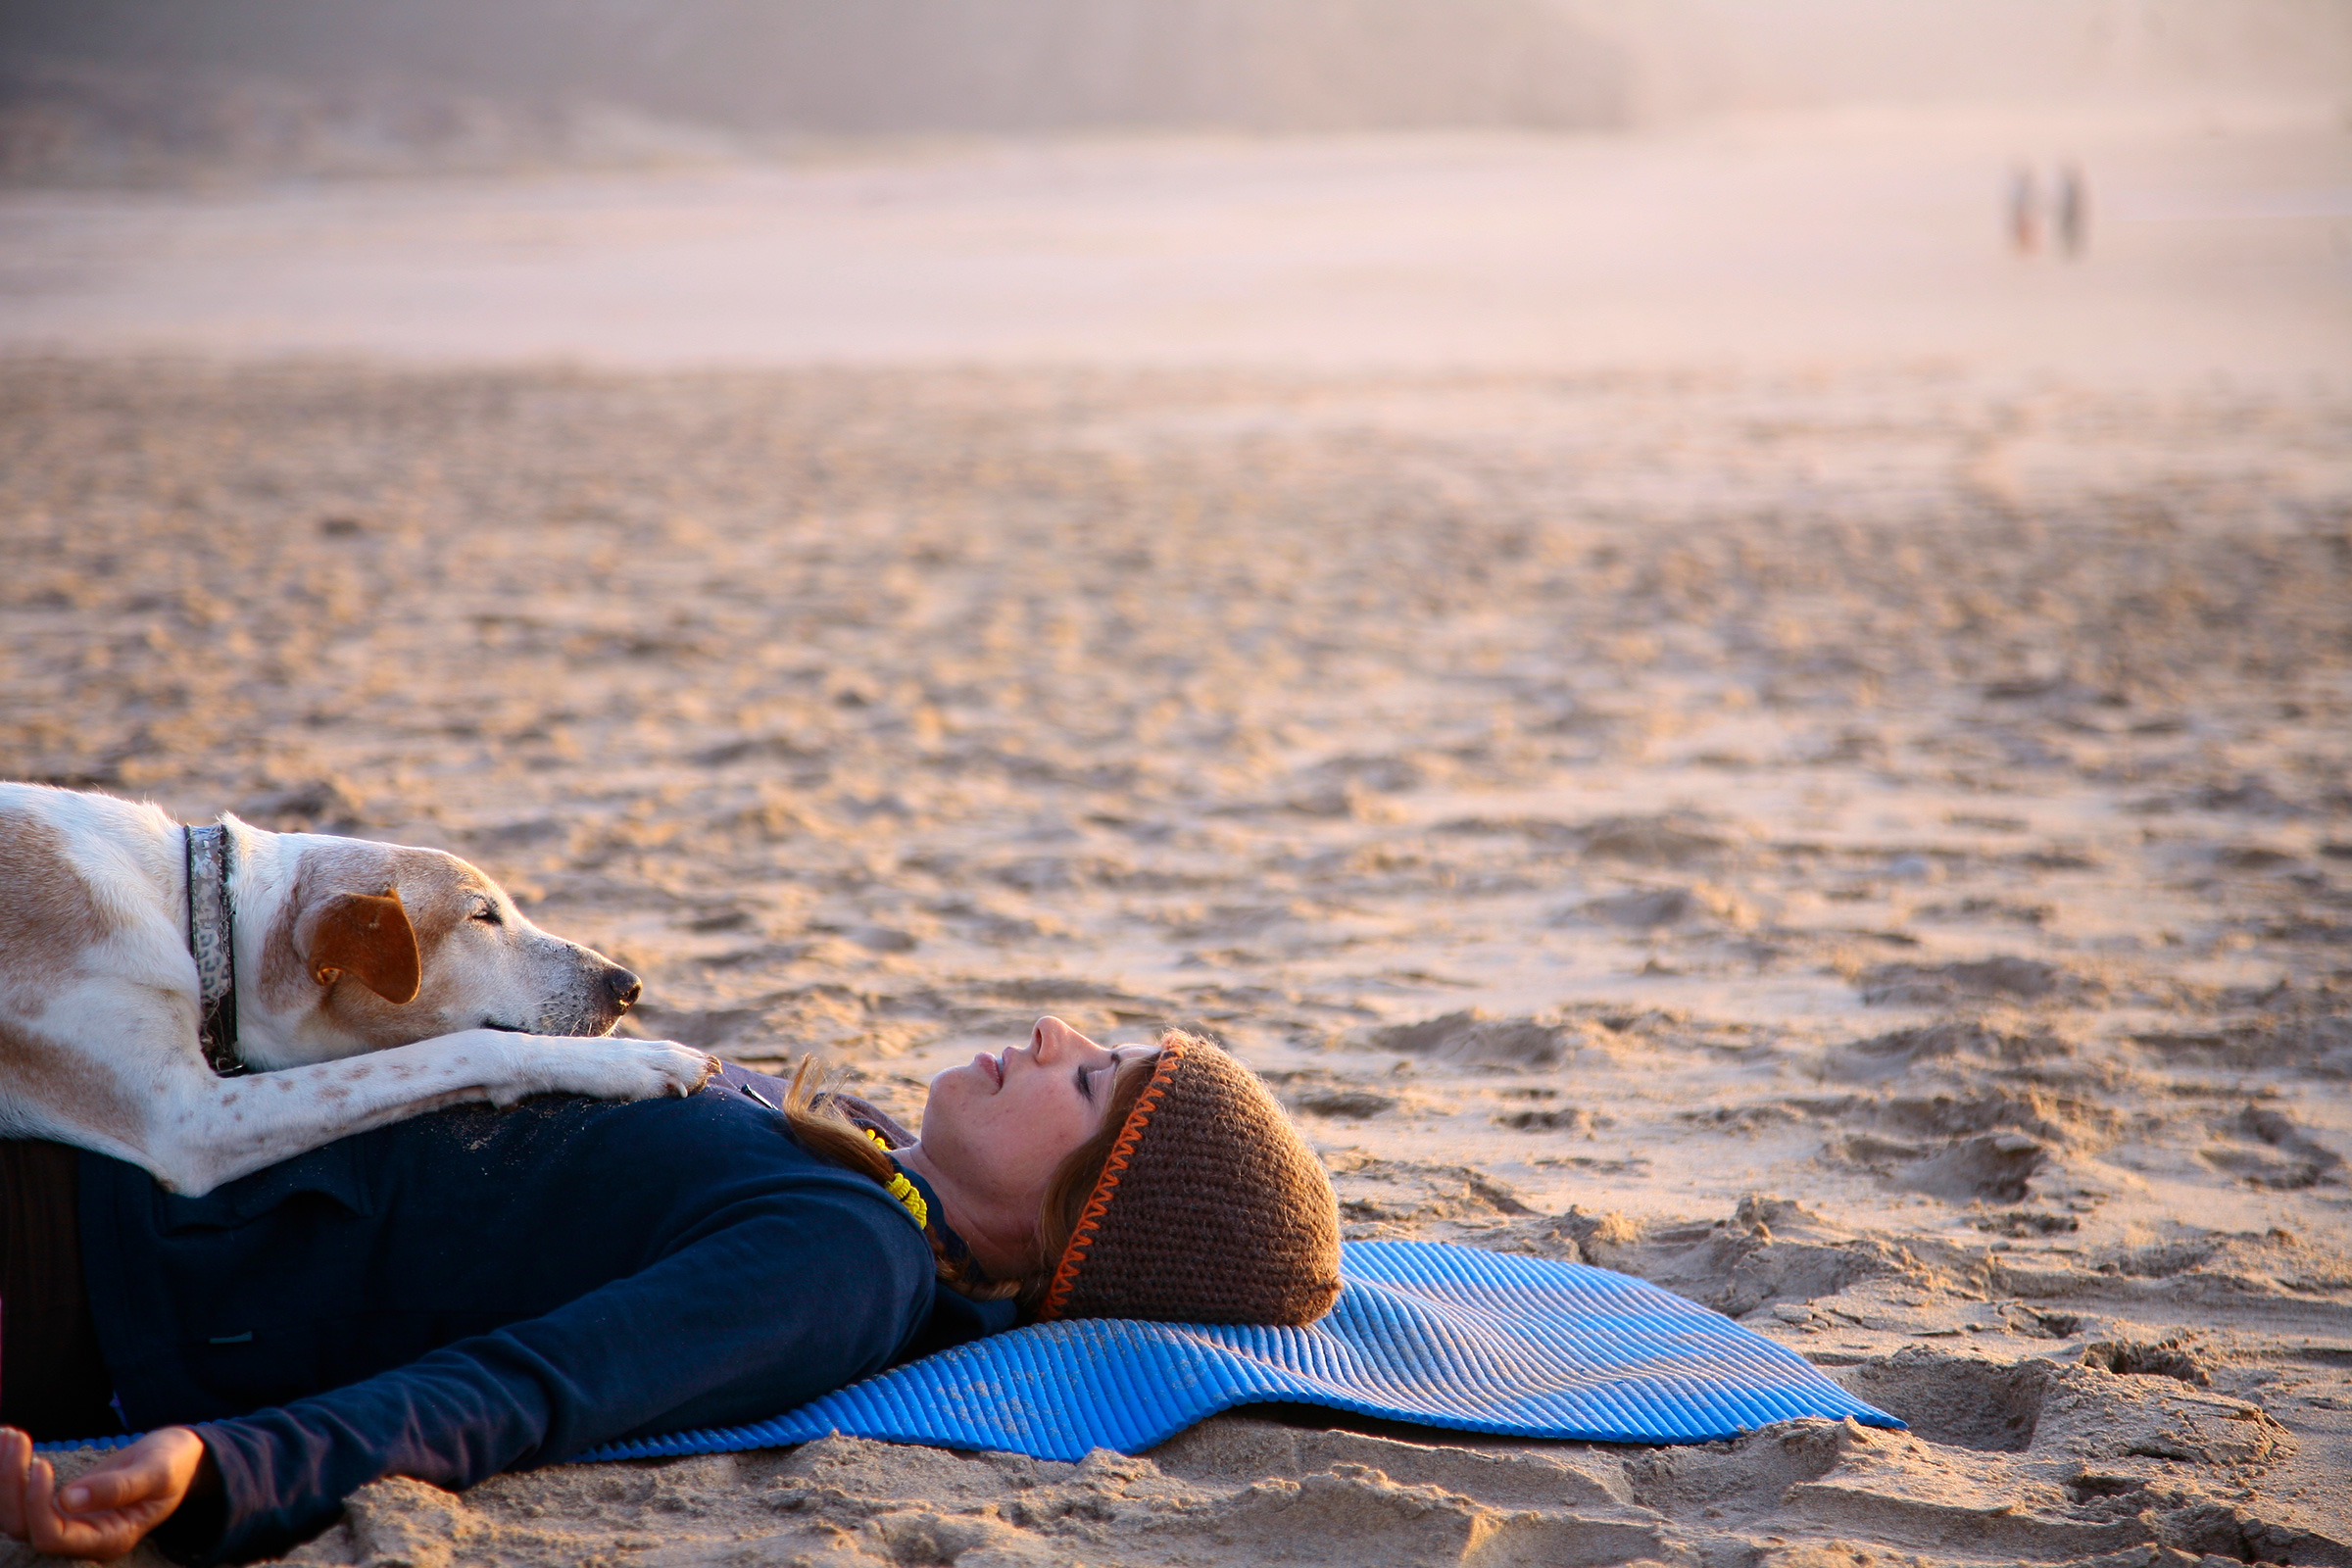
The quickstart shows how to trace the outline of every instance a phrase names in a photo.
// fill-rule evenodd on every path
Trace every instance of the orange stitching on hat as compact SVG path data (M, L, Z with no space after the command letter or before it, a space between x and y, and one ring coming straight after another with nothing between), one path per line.
M1145 1127L1183 1056L1183 1042L1176 1038L1165 1045L1151 1082L1138 1098L1103 1167L1103 1171L1082 1213L1055 1270L1049 1292L1039 1313L1041 1320L1055 1317L1075 1287L1075 1276Z

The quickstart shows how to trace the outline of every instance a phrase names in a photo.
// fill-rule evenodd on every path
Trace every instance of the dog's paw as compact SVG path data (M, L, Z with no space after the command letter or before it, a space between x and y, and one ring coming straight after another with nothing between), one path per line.
M694 1059L691 1077L678 1080L668 1092L680 1098L691 1097L715 1078L723 1066L717 1057L693 1048L671 1045L671 1050Z
M664 1095L681 1098L692 1096L720 1069L717 1058L698 1049L667 1041L626 1041L641 1056L643 1065L657 1079L656 1086L643 1093L629 1095L630 1099L651 1098Z
M626 1101L693 1095L719 1068L716 1059L702 1051L673 1042L599 1037L545 1042L560 1049L548 1052L538 1063L536 1091L585 1095L601 1099Z

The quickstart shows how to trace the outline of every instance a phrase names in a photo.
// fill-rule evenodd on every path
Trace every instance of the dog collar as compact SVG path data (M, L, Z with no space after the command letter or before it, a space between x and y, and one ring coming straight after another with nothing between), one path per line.
M232 898L228 884L230 837L223 824L184 828L188 898L188 940L200 981L200 1040L207 1062L220 1076L236 1076L248 1071L238 1053Z

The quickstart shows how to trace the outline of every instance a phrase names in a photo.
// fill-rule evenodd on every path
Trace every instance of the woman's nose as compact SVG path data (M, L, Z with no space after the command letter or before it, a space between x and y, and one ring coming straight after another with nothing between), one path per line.
M1033 1027L1032 1048L1041 1060L1050 1055L1057 1057L1067 1054L1070 1051L1099 1049L1085 1036L1059 1018L1049 1015L1040 1018Z

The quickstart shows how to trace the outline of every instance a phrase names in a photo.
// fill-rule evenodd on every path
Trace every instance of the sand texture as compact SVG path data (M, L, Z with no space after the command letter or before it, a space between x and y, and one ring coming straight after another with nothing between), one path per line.
M647 976L638 1027L759 1063L817 1051L902 1115L937 1067L1015 1040L1046 1009L1115 1041L1183 1020L1213 1030L1274 1080L1332 1169L1350 1236L1449 1240L1624 1268L1733 1314L1914 1424L1908 1436L1802 1422L1699 1449L1516 1444L1259 1410L1210 1421L1152 1454L1061 1464L829 1439L794 1450L512 1475L460 1497L403 1479L372 1486L297 1561L344 1564L1514 1564L1845 1568L1880 1563L2352 1563L2352 405L2339 394L2182 382L2158 391L1944 371L1592 375L843 368L688 375L15 359L0 368L0 772L152 797L175 810L442 845L476 859L548 927L598 945Z

